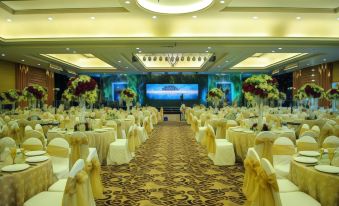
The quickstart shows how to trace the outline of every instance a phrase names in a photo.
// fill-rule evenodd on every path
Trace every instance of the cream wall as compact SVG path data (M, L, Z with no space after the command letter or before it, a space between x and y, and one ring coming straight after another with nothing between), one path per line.
M333 82L339 82L339 62L334 62L333 67Z
M0 92L6 91L10 89L15 89L15 64L10 62L4 61L0 61Z

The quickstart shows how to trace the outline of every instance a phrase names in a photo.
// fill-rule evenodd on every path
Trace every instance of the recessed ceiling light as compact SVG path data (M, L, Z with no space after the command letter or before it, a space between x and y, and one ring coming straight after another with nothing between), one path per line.
M312 83L313 82L316 80L312 79Z
M260 18L258 16L254 16L253 15L252 19L256 20Z
M141 53L143 51L140 50L137 52Z
M71 48L66 48L67 51L71 50L69 49Z
M307 64L307 66L311 64L307 63L306 66Z
M207 50L204 52L208 53L210 51Z
M54 19L51 17L46 18L50 21L52 21Z
M97 18L93 16L89 18L92 20L95 20Z
M295 20L301 20L301 17L299 16L295 18L297 19Z
M139 50L141 48L136 48L136 50Z
M24 62L26 60L23 59L20 61Z
M282 50L282 48L280 47L277 49Z
M124 68L128 69L130 67L127 66Z
M315 69L312 69L312 71L315 71Z
M310 76L314 77L316 75L313 74Z
M126 4L130 4L130 1L125 1Z
M9 18L5 20L8 22L12 22L12 19Z
M209 46L210 47L206 47L209 49L213 48Z
M157 19L157 16L152 16L153 19Z
M223 4L226 2L223 0L221 0L220 3Z
M225 62L229 62L227 59Z
M276 51L272 50L272 54L273 53Z
M39 66L40 66L40 63L36 64Z
M323 61L326 61L326 59L323 59Z
M118 60L118 63L121 63L121 60Z
M193 18L197 18L197 16L195 15L193 16L191 17Z
M4 57L6 55L3 53L0 55Z

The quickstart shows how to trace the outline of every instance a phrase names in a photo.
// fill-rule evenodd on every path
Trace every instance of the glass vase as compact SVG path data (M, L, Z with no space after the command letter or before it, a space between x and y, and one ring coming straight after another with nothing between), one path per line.
M337 106L338 108L338 101L337 103L338 99L336 99L338 98L332 100L332 112L337 112L338 111Z
M127 113L130 114L130 107L132 104L130 100L126 100L126 105Z
M264 120L263 119L263 111L264 99L259 97L256 98L257 103L257 107L258 119L258 128L260 131L263 127Z
M86 121L85 118L86 107L86 103L85 99L81 98L79 98L79 106L80 112L79 110L80 114L79 112L79 118L80 122L84 122Z
M314 97L310 98L310 109L313 111L318 110L318 98L312 98Z

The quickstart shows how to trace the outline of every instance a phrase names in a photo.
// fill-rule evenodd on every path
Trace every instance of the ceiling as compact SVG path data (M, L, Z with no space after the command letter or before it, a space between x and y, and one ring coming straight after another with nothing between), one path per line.
M339 0L230 0L189 0L185 1L177 0L160 0L157 8L158 0L54 0L12 0L10 1L0 1L0 59L27 64L32 66L56 70L70 71L78 73L88 72L121 73L138 73L164 71L177 71L178 68L166 67L162 68L154 67L155 62L147 62L153 65L151 69L136 56L144 54L154 54L158 55L204 53L210 57L207 61L197 67L190 66L185 62L176 65L187 65L179 70L186 72L270 72L278 70L285 72L327 62L339 61ZM255 61L264 64L247 64L259 53L268 58L272 56L271 60ZM202 7L196 7L192 13L188 10L202 2L207 4ZM169 11L173 11L182 14L169 14L160 9L165 7ZM151 8L145 8L142 2L156 6ZM94 62L86 66L82 66L84 61L89 61ZM78 57L87 57L92 59L74 59ZM291 58L293 54L304 54ZM64 61L68 59L74 63ZM96 67L95 62L101 65Z

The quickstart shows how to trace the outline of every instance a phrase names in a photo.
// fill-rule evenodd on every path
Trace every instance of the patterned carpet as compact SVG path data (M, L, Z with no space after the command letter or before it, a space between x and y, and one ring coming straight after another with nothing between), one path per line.
M97 206L106 206L110 205L123 206L141 206L166 205L170 206L177 205L183 206L188 205L209 205L217 206L221 205L234 206L245 204L245 198L241 191L244 170L241 164L237 164L234 166L214 166L207 156L206 150L196 143L191 129L186 123L172 122L165 122L157 126L150 137L138 150L135 157L128 165L112 166L103 166L103 180L105 189L104 193L107 198L100 200L96 200Z

